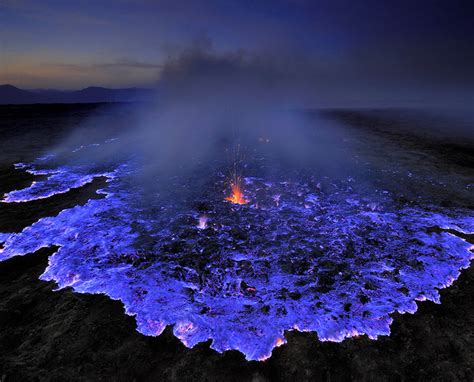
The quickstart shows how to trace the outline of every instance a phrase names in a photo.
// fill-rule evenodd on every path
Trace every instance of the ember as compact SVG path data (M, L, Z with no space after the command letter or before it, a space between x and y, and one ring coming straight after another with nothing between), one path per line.
M231 185L232 195L224 199L231 202L234 204L238 204L243 205L248 203L248 201L244 195L242 182L241 171L242 159L240 149L240 144L233 148L232 169L230 172L230 176L232 180L230 184Z
M235 204L238 204L243 205L248 203L248 201L245 197L243 191L242 183L240 177L235 177L234 181L231 183L232 195L228 197L225 198L225 200L229 201Z

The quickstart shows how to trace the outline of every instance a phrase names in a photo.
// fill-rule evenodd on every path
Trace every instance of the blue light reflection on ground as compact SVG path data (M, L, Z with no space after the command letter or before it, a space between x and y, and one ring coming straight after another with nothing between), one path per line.
M224 182L218 175L213 181L218 185L209 196L209 206L206 212L177 205L169 199L157 197L151 203L139 203L145 191L138 185L131 185L130 178L137 170L137 161L132 160L102 172L86 165L47 166L48 160L44 159L34 164L17 166L46 177L27 188L4 195L4 203L17 203L49 197L91 182L94 177L105 176L108 180L104 199L90 200L87 204L62 211L58 216L43 218L16 234L0 233L0 261L34 252L43 247L59 246L40 279L57 281L58 288L72 287L78 293L102 293L123 302L127 313L136 317L138 330L145 335L159 336L167 325L174 325L174 333L188 348L211 338L214 349L220 352L230 349L240 350L249 360L261 360L270 356L273 348L285 342L284 330L315 331L321 341L341 341L345 338L365 334L372 338L389 334L392 312L416 312L416 300L429 300L439 303L438 289L449 286L473 258L472 245L446 229L467 233L474 231L474 218L466 211L458 209L423 208L396 205L388 191L374 196L361 194L352 178L339 182L326 189L315 179L299 183L261 178L244 178L248 205L234 206L224 200ZM199 226L199 219L206 214L206 227Z

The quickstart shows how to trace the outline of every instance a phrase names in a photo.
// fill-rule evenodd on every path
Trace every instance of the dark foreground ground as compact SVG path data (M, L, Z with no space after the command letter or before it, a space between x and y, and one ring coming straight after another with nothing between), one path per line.
M365 380L474 381L474 268L466 269L452 287L441 291L442 305L426 302L418 303L419 309L415 315L395 315L391 336L372 341L365 337L350 339L339 344L319 342L313 333L287 332L288 344L274 350L272 358L264 362L247 362L240 353L234 351L219 354L209 348L208 342L187 350L172 334L169 327L159 338L146 337L136 332L134 319L125 315L121 303L100 295L83 295L64 290L53 292L54 284L39 281L38 276L44 271L51 249L0 263L0 381L56 380L61 381L117 380L122 381L161 380L260 381L322 380L326 381ZM67 130L84 122L99 105L64 106L0 108L0 127L3 139L0 154L0 193L27 185L30 180L28 176L11 169L12 162L29 160L40 154L42 149L53 144L66 134ZM442 137L428 138L413 134L413 128L396 120L393 113L337 111L329 113L333 117L359 129L376 129L375 133L399 144L437 156L439 163L467 177L474 175L473 168L474 151L470 139L447 140ZM0 206L0 231L21 229L41 217L57 213L62 209L84 202L93 195L99 184L52 198L46 203L31 202L17 208ZM443 202L465 207L472 201L463 193L458 196L452 195Z

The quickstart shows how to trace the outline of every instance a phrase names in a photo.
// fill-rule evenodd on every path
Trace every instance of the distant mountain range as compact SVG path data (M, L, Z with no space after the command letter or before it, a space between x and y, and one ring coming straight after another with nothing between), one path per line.
M148 101L152 99L154 91L150 89L138 88L132 88L114 89L99 87L88 87L84 89L75 91L65 91L49 89L24 90L11 85L0 85L0 104L24 104L47 103L87 103L110 102L125 102Z

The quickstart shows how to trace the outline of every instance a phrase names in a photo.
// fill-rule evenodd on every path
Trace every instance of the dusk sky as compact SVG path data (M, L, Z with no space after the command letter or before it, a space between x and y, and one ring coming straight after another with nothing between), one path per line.
M467 104L474 101L474 11L470 1L404 0L391 1L371 0L298 0L288 1L212 0L204 1L100 0L94 1L34 0L0 0L0 84L8 83L23 88L77 89L93 85L110 87L153 86L159 81L163 65L193 46L219 57L238 54L278 68L306 90L309 102L334 104L407 103L434 103Z

